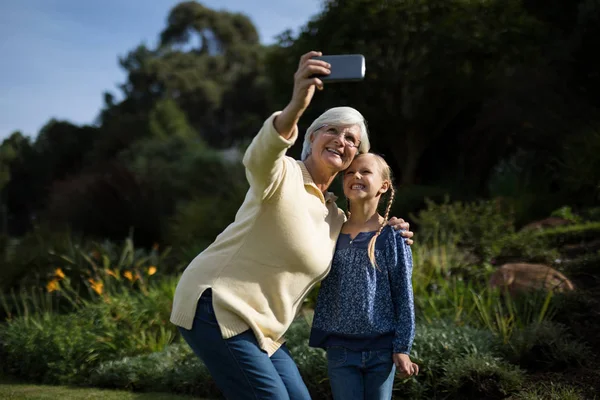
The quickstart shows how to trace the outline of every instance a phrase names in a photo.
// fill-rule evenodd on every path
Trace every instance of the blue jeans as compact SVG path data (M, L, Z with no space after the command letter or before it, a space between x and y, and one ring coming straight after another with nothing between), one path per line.
M198 357L204 362L215 382L227 399L239 400L252 399L273 399L310 400L310 394L302 379L297 367L285 344L270 357L260 348L252 331L248 330L229 339L223 339L213 308L211 291L207 289L199 300L193 325L191 330L179 327L179 331Z
M392 398L392 392L395 373L395 367L392 357L392 350L355 351L335 346L327 349L328 373L334 400L388 400Z

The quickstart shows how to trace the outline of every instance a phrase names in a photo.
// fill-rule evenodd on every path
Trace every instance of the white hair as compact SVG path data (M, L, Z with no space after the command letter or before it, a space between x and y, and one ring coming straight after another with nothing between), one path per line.
M367 153L370 148L370 143L365 119L359 111L351 107L336 107L327 110L316 119L313 122L308 128L305 134L301 156L301 160L304 161L310 153L311 144L311 140L316 130L317 130L324 125L357 125L360 130L360 144L358 149L358 153Z

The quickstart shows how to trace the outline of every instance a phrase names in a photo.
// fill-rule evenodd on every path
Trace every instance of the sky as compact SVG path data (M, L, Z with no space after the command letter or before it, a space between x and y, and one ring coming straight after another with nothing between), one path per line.
M169 10L181 1L175 0L0 0L0 141L18 129L27 136L35 137L42 126L52 118L69 121L76 124L93 124L103 104L103 92L108 91L120 96L118 85L126 80L126 75L118 64L118 58L142 43L152 47L156 45L160 32L164 29ZM202 0L202 5L213 9L240 12L248 15L257 28L262 44L274 43L274 37L288 28L295 31L321 10L321 0Z

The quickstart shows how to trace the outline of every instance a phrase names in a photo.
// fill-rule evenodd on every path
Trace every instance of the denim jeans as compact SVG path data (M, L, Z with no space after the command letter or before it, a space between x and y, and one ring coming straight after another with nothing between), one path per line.
M395 367L392 357L392 350L355 351L335 346L327 349L328 373L334 400L388 400L392 398L392 392L395 373Z
M260 348L252 331L248 330L229 339L223 339L217 322L212 304L212 298L210 288L199 299L192 330L179 327L179 331L198 357L204 362L215 382L226 398L234 400L257 399L271 399L310 400L310 395L302 379L297 367L285 345L280 348L270 357Z

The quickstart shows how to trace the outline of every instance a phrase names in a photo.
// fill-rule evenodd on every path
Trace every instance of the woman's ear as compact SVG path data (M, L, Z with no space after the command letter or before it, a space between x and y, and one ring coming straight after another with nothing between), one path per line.
M313 143L315 139L315 131L314 131L309 134L309 143Z

